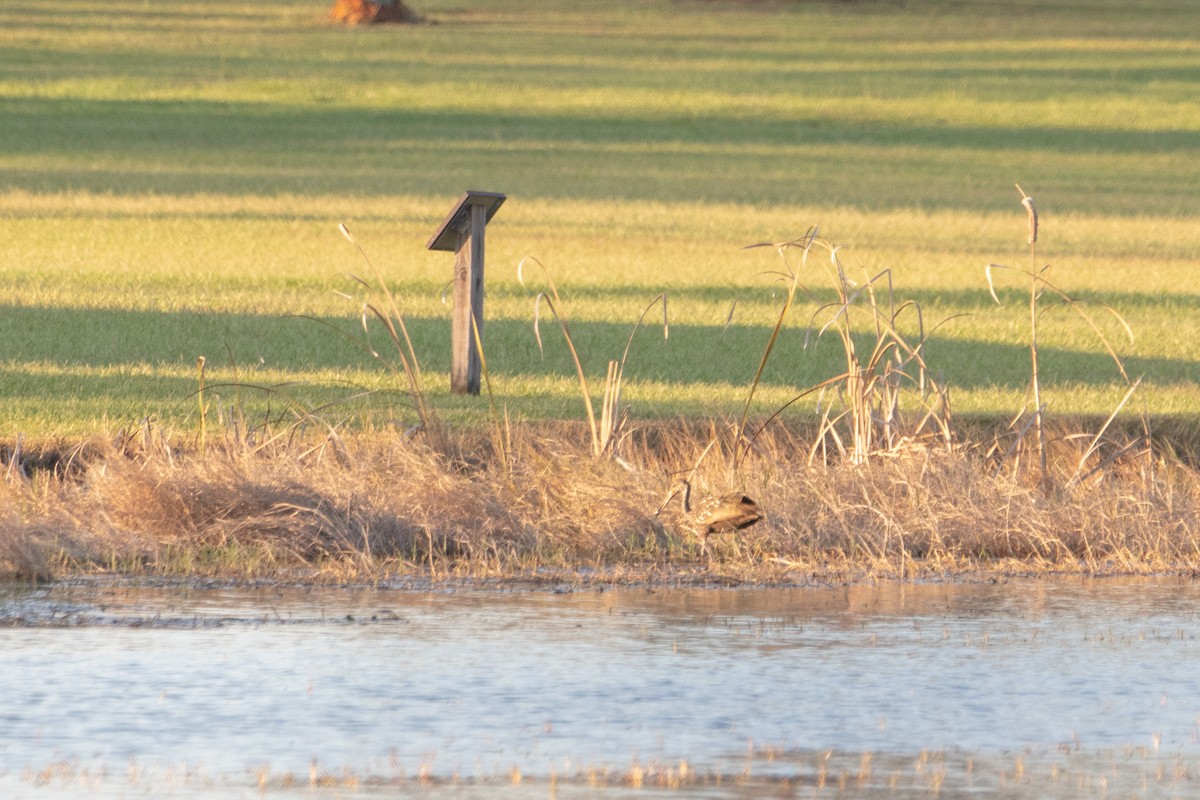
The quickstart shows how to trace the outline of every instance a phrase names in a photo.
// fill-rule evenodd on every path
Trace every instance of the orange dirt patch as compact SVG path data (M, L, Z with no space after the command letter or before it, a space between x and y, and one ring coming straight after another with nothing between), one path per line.
M386 23L415 23L421 21L421 17L410 9L400 0L381 0L377 2L370 0L334 0L330 13L330 19L335 22L348 25L366 25Z

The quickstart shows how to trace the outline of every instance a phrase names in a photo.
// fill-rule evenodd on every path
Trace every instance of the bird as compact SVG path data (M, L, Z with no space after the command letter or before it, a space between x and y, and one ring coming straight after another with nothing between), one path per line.
M683 504L689 523L695 534L701 538L701 551L707 561L710 557L707 544L708 538L712 533L729 532L745 529L759 522L763 517L761 508L754 500L742 493L735 493L723 495L713 495L706 498L693 509L691 503L691 483L686 479L682 481L684 489Z

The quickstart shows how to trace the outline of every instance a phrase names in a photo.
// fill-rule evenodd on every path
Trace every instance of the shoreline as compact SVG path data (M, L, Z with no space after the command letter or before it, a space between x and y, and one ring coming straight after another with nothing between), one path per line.
M0 578L0 590L16 590L46 588L87 591L135 590L166 591L310 591L315 590L417 594L489 593L500 594L569 594L582 592L637 591L765 591L786 590L817 591L886 585L923 587L946 586L1001 585L1024 582L1051 582L1194 581L1200 578L1200 569L1192 567L1143 572L1129 571L1090 572L1083 570L1025 570L1014 564L1011 568L981 568L937 574L904 576L864 574L811 575L805 580L775 582L727 575L682 571L670 575L662 572L636 574L585 573L566 570L536 576L514 575L502 577L447 576L436 580L417 574L393 575L377 579L330 583L318 576L280 575L243 578L228 576L92 573L71 573L36 582L9 578Z

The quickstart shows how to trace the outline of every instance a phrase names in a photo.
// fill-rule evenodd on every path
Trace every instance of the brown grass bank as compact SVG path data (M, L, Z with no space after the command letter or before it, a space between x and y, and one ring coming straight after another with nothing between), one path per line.
M202 449L176 447L153 428L33 455L9 451L0 486L0 577L27 580L89 574L267 579L303 582L493 579L518 581L795 584L879 578L934 578L1052 572L1091 574L1193 572L1200 568L1200 474L1162 444L1150 448L1136 431L1076 436L1050 430L1044 474L1026 442L1007 432L965 441L898 441L859 464L839 455L814 427L772 425L748 447L735 448L734 424L683 422L638 426L612 456L596 456L582 426L517 425L503 434L480 431L433 436L380 433L307 442L229 436ZM685 475L698 493L744 491L762 504L765 520L737 535L713 535L711 563L703 560L678 498L663 503Z

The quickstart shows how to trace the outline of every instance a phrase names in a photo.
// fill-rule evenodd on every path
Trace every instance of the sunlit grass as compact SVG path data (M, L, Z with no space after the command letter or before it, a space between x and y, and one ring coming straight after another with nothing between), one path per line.
M0 212L18 221L0 247L8 312L0 323L7 339L5 412L33 430L85 433L100 420L151 415L186 426L193 422L194 361L204 354L213 380L286 385L315 404L333 399L331 386L383 388L376 364L311 316L354 332L358 305L345 297L362 265L335 230L339 220L350 223L394 285L437 396L446 391L448 308L440 298L451 269L448 257L422 248L443 203L428 197L343 198L339 197L110 196L84 192L43 194L15 191L0 195ZM557 274L586 366L601 377L607 360L618 355L638 310L662 290L669 295L673 335L667 342L636 339L627 372L627 398L639 416L732 413L742 398L783 297L773 256L743 245L795 235L797 220L809 219L854 245L840 251L852 278L862 280L891 268L898 297L920 301L927 326L945 320L927 344L931 366L944 372L959 411L1007 416L1022 406L1028 372L1021 287L1000 285L1003 308L989 298L982 267L993 260L1028 267L1019 212L864 212L851 208L765 209L734 205L512 198L490 228L486 347L494 385L516 415L574 416L578 409L572 367L553 341L542 358L532 332L533 293L516 282L516 262L534 253ZM1142 395L1156 413L1188 413L1191 388L1200 380L1200 337L1188 277L1200 248L1200 226L1190 219L1133 219L1047 214L1041 253L1055 266L1053 276L1068 292L1118 307L1134 328L1137 340L1123 351L1132 373L1147 375ZM1042 327L1050 409L1066 413L1105 413L1124 391L1093 339L1070 315L1050 313ZM763 412L838 368L835 343L805 336L819 304L802 297L766 378ZM122 372L142 372L139 381L97 380L94 371ZM450 413L471 413L472 400L440 398ZM825 263L813 262L808 287L823 290ZM61 366L52 380L45 364Z
M489 230L486 347L493 386L515 416L579 418L577 389L566 352L552 344L540 358L531 332L532 294L515 283L516 262L533 254L553 269L587 370L600 379L642 307L662 290L670 297L671 339L633 343L624 396L638 417L735 414L782 301L773 258L744 244L792 239L814 224L838 246L852 278L864 280L890 268L898 300L917 300L932 334L927 353L960 411L1008 417L1023 405L1029 376L1021 288L1000 286L1001 308L987 294L982 268L991 261L1032 269L1014 180L1036 196L1044 224L1035 264L1053 263L1053 280L1072 296L1110 304L1132 324L1136 341L1121 351L1131 374L1146 376L1138 399L1155 413L1193 413L1200 376L1200 301L1191 283L1200 259L1199 45L1177 3L1094 1L1085 12L1042 4L843 3L758 6L645 2L464 5L440 0L415 4L438 24L361 32L323 25L319 3L215 1L146 8L142 2L36 1L0 8L7 43L0 57L0 302L3 433L79 435L148 415L185 429L195 424L195 361L205 355L211 382L282 386L315 408L348 391L390 388L370 358L312 318L355 331L359 308L345 297L362 265L335 228L346 221L386 274L411 325L434 400L450 417L479 418L482 405L446 394L449 258L422 246L453 200L466 188L505 191L510 198ZM1124 390L1093 338L1068 315L1050 311L1039 330L1050 412L1106 414ZM837 347L804 338L822 296L797 306L757 396L764 414L837 368ZM279 395L256 393L276 409Z

